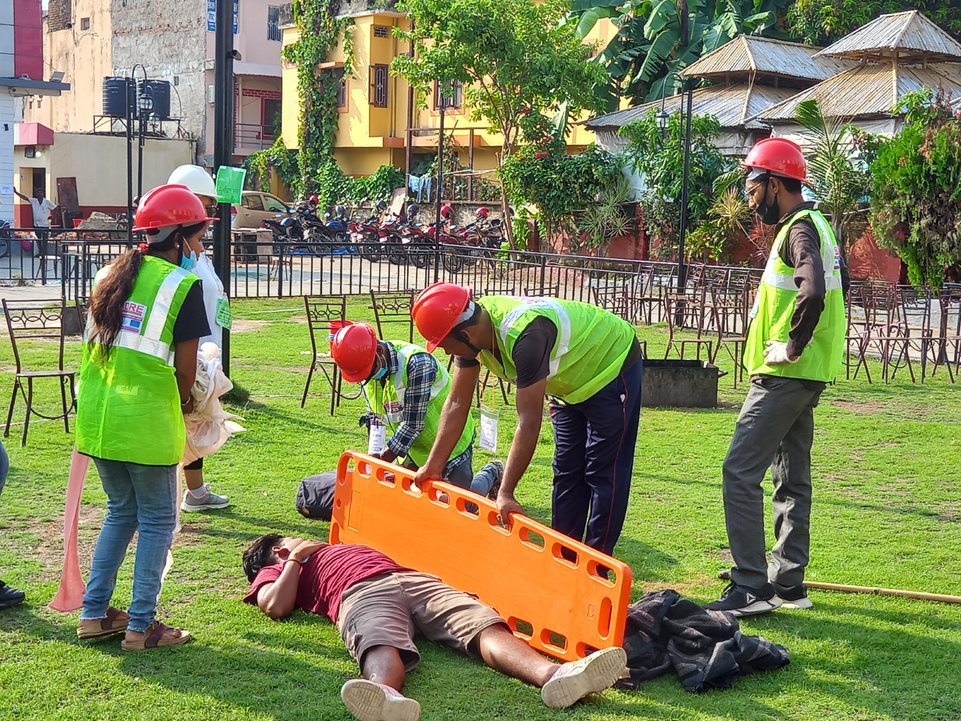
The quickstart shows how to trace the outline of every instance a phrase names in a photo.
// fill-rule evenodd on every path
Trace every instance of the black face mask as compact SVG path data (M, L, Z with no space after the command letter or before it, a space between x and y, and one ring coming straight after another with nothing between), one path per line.
M764 195L761 203L757 206L756 211L762 223L772 226L776 225L780 221L781 215L776 201L772 204L767 204L767 194L769 187L769 180L765 180L765 184Z

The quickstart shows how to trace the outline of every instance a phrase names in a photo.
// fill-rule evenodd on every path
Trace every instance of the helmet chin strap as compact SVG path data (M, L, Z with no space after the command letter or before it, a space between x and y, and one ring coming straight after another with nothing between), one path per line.
M472 350L475 354L479 354L481 351L481 349L477 347L471 342L467 333L463 330L457 330L456 333L457 340Z

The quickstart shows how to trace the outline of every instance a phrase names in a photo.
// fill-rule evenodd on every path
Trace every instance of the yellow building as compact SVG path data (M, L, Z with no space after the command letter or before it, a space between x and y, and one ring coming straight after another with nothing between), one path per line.
M343 78L339 101L341 115L336 140L335 159L346 174L356 176L370 175L381 165L390 164L416 174L434 158L437 149L439 117L434 97L425 109L414 106L413 113L409 112L411 94L408 83L402 78L391 75L389 70L392 59L409 51L408 44L394 37L394 28L409 29L405 14L390 10L368 10L350 14L355 24L347 31L352 33L354 74ZM444 132L452 136L462 166L480 171L496 168L503 137L489 130L483 121L471 121L463 103L463 91L459 87L455 92L454 107L447 107ZM282 135L287 148L297 148L299 109L296 66L284 61L282 69L283 94ZM574 125L568 139L570 149L582 148L594 142L594 134L580 125ZM601 20L587 41L604 43L615 31L609 20ZM345 57L342 41L322 68L343 68ZM285 47L297 41L300 33L294 24L289 23L283 26L283 43Z

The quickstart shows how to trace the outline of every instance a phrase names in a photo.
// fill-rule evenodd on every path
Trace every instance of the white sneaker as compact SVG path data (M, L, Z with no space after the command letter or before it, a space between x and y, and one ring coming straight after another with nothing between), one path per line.
M626 666L626 653L623 648L615 647L594 652L585 658L561 665L552 677L543 687L541 693L543 702L550 708L565 708L571 706L586 695L602 691L612 686L621 676Z
M417 701L404 696L391 687L364 679L354 679L346 681L341 690L341 697L351 714L359 721L420 721L421 707Z
M226 508L229 504L229 498L225 496L221 496L211 491L209 484L205 484L200 488L203 492L200 496L196 495L190 490L185 491L181 507L182 512L194 512L206 510L216 510Z

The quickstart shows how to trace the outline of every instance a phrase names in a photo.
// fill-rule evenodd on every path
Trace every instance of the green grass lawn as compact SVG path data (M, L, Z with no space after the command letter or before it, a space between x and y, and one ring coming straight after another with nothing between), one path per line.
M326 539L328 525L303 519L293 508L297 485L303 476L332 469L344 449L365 447L357 422L362 404L347 401L331 419L321 377L305 410L299 407L310 345L302 305L289 300L236 303L239 330L233 335L232 375L246 399L232 407L249 429L207 462L207 478L233 501L228 510L186 516L174 550L176 562L161 597L162 618L192 631L197 639L186 647L137 655L120 652L119 639L83 645L74 638L78 614L61 615L46 608L57 588L62 560L62 513L72 439L59 423L43 422L31 427L28 448L19 448L19 425L7 441L13 468L0 505L0 577L29 594L26 605L0 613L0 718L43 721L85 719L316 721L349 718L338 696L341 684L358 673L332 625L298 612L290 621L276 624L240 600L246 588L239 555L254 536L274 531ZM812 592L813 612L784 611L743 623L746 633L763 635L789 648L793 663L785 670L742 680L732 689L693 697L670 676L649 684L636 693L609 692L563 713L545 708L534 690L427 642L421 644L425 663L409 679L408 693L422 702L425 719L706 719L827 721L833 719L961 719L961 607L887 598ZM839 382L822 396L814 454L815 499L810 580L961 594L961 390L948 384L943 371L925 386ZM733 390L730 376L721 379L721 407L711 411L645 410L641 422L630 509L617 554L635 570L634 596L669 586L700 602L715 600L724 585L714 575L728 565L719 473L745 387ZM519 499L538 520L549 521L552 439L547 423L534 461L519 490ZM88 480L80 526L82 567L87 570L106 502L94 472ZM129 603L133 553L122 567L114 605ZM0 388L7 394L12 380L9 342L0 341ZM659 328L642 328L653 358L663 353L667 335ZM506 410L500 425L502 453L509 445L513 411ZM27 358L50 358L50 347L33 346ZM72 343L68 363L79 366L79 344ZM42 392L41 408L51 408L56 393ZM475 463L479 467L490 455L478 450ZM369 314L358 303L355 318Z

